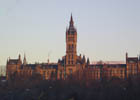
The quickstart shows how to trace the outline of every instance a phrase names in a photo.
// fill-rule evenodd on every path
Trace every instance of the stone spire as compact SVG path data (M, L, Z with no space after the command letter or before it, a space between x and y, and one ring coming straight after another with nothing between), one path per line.
M73 18L71 13L70 25L70 27L73 27L74 23Z
M21 55L19 53L19 58L18 58L20 62L21 58Z
M23 65L26 65L27 64L26 60L26 56L24 52L24 54Z
M84 54L82 60L84 64L86 61L85 55Z
M126 60L128 57L128 53L126 51Z
M87 65L91 64L90 63L89 58L87 58Z

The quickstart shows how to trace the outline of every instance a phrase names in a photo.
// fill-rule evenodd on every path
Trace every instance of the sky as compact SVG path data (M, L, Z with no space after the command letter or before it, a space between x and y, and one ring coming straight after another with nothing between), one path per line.
M109 61L125 61L125 53L128 52L129 56L137 56L140 52L140 0L0 0L0 65L5 65L8 57L12 59L18 58L19 53L23 57L25 52L28 63L43 62L47 62L48 57L51 62L57 62L59 58L61 59L65 54L66 49L65 36L66 29L69 25L70 18L71 12L74 20L74 24L77 29L78 37L77 50L77 54L83 54L87 57L89 57L91 62L100 60Z

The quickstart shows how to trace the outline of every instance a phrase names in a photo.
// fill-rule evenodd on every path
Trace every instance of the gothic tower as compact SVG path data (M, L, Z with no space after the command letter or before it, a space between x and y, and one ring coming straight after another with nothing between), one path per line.
M77 32L74 26L74 24L72 14L71 16L69 28L66 30L66 66L75 66L77 57Z

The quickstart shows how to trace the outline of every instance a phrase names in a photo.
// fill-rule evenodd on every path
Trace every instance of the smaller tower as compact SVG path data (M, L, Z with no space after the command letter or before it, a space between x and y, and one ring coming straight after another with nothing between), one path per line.
M90 63L89 58L87 58L87 65L91 64Z
M138 58L139 60L140 62L140 53Z
M128 54L126 51L126 63L127 65Z
M83 63L86 63L86 59L84 54L82 59Z
M26 55L24 53L23 65L26 65L27 63L26 59Z
M18 62L18 66L21 66L22 64L21 55L19 54L18 60L17 64Z
M128 53L126 51L126 60L128 57Z
M19 56L18 60L21 61L21 55L19 53Z

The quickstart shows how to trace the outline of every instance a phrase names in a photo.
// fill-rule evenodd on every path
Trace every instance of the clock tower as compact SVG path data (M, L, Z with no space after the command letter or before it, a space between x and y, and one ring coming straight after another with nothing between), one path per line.
M69 27L66 31L66 73L68 74L72 74L76 69L77 54L77 31L75 27L74 28L74 23L72 15L71 16L69 26Z

